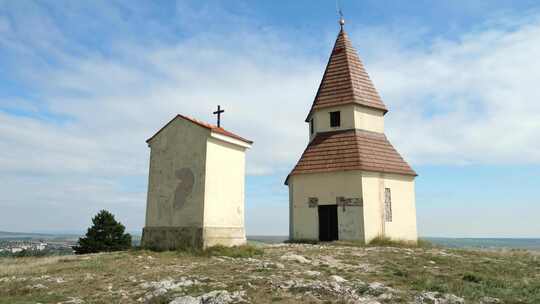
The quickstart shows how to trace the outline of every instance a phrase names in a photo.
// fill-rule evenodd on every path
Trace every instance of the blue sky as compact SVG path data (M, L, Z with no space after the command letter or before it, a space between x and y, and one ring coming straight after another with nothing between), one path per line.
M225 106L224 127L256 141L249 153L246 198L247 234L285 235L288 230L288 193L283 181L307 143L307 127L303 121L310 107L338 29L334 1L0 1L0 226L0 230L23 231L83 231L94 213L103 208L111 210L132 231L140 231L144 223L149 150L143 142L178 112L212 122L211 112L218 103ZM348 32L378 90L390 110L386 117L386 134L417 172L417 209L419 233L424 236L540 237L540 206L537 191L540 186L540 94L537 88L540 77L540 4L536 1L355 1L341 0Z

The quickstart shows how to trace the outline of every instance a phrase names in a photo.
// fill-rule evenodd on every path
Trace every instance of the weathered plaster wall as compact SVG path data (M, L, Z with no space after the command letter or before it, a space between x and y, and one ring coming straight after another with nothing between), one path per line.
M245 243L244 219L244 195L245 173L245 148L240 147L214 138L209 138L207 144L206 157L206 166L204 220L204 234L205 246L211 246L215 244L230 245L236 245Z
M384 131L384 119L382 110L377 110L361 106L355 105L354 108L354 118L355 128L369 131L383 133Z
M363 207L355 206L347 206L344 208L338 206L338 234L340 240L364 240L363 213Z
M317 197L320 205L336 204L336 197L357 198L362 198L362 176L360 171L343 171L341 172L335 172L293 175L289 180L290 198L292 224L291 226L292 234L289 236L294 239L318 239L318 211L316 207L310 208L308 203L309 197ZM338 214L338 231L340 239L351 240L363 239L363 227L362 207L358 206L347 206L344 212L342 207L339 207Z
M193 124L178 117L172 122L155 137L149 143L151 149L148 192L145 229L143 243L155 243L157 239L161 239L184 233L201 233L202 229L178 229L182 227L203 227L203 208L205 176L206 139L209 135L209 130ZM201 236L186 235L179 239L197 239ZM172 244L177 241L170 240L162 244ZM163 229L163 227L170 227L175 229Z
M355 127L354 118L354 105L349 105L332 107L316 110L312 116L314 120L314 133L309 135L311 140L315 134L319 132L325 132L330 131L351 129ZM330 127L330 113L335 111L340 111L340 117L341 123L340 127Z
M385 234L392 238L397 239L413 241L417 241L416 209L415 204L415 182L413 177L400 175L386 175L384 183L385 187L390 188L392 195L392 222L387 222L385 228Z
M416 241L417 239L414 177L410 176L369 172L363 172L362 177L363 196L364 206L365 238L368 241L378 236L384 235L397 240L407 240ZM384 194L385 188L391 188L392 206L392 222L384 222Z

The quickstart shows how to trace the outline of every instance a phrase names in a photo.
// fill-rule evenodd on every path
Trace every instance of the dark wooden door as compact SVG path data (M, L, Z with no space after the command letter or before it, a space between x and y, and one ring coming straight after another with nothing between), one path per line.
M338 226L337 205L318 205L319 223L319 241L331 241L338 240Z

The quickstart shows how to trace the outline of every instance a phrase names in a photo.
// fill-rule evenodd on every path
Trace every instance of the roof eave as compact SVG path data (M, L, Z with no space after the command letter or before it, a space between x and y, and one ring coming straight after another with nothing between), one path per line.
M365 107L371 109L382 111L385 116L388 111L387 107L384 108L367 105L353 101L352 101L340 104L327 105L319 106L318 105L316 109L312 106L305 120L305 122L309 122L310 119L313 114L314 110L319 109L323 109L332 107L348 105L353 104Z

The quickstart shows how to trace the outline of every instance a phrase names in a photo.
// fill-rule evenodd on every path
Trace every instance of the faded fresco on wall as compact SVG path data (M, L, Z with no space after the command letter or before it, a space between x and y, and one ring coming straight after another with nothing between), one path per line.
M175 175L178 181L175 192L173 205L175 209L179 209L183 207L188 197L192 192L194 184L194 175L191 169L187 168L183 168L175 171Z

